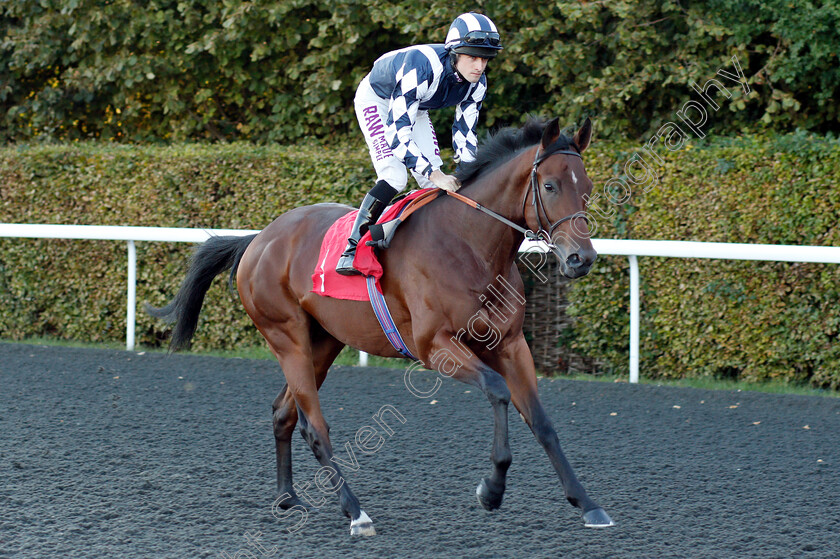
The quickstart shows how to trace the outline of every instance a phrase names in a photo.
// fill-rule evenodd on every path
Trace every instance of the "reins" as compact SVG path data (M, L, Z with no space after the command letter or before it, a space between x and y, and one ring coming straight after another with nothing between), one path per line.
M508 219L473 200L456 192L444 191L448 195L488 215L521 233L530 241L543 241L551 248L555 247L552 241L553 232L561 224L578 217L586 219L586 215L580 212L564 217L552 223L546 212L539 190L539 185L537 177L537 169L540 163L552 155L559 154L572 155L582 158L581 154L572 150L558 150L541 152L538 146L530 176L530 187L532 191L532 203L539 228L536 232L522 227ZM540 214L542 214L550 225L546 231ZM527 195L523 202L523 215L524 213L524 206L527 202Z
M539 240L538 234L524 228L466 196L450 191L443 190L438 188L430 191L414 199L411 203L400 215L400 220L405 221L409 215L434 200L443 195L448 195L461 202L494 218L525 235L532 240Z
M449 196L499 221L521 233L530 241L543 241L551 248L555 247L552 241L553 232L560 225L575 218L587 219L585 213L579 212L562 218L552 223L546 212L539 190L539 183L537 177L537 167L550 156L558 154L572 155L582 158L581 154L573 150L560 150L540 152L538 147L530 175L530 186L532 193L532 202L539 229L535 232L521 226L470 198L458 193L441 189L431 190L415 199L400 215L400 220L405 221L410 214L444 194ZM541 214L550 225L546 231ZM527 195L523 202L523 215L524 213L524 206L527 202Z
M473 200L456 192L446 191L446 194L496 219L531 238L534 233L520 226L506 218Z

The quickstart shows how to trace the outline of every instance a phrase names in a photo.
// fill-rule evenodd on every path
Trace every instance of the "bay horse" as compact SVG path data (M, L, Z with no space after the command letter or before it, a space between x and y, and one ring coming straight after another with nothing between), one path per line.
M500 507L512 458L508 440L508 405L511 401L545 451L559 478L568 502L581 509L586 527L605 527L614 525L608 514L588 496L561 449L558 436L539 399L534 362L522 330L525 306L520 305L501 322L497 319L503 302L486 288L501 277L523 297L524 286L515 261L525 236L546 240L564 275L573 279L587 274L596 257L586 224L586 200L593 188L580 156L591 142L591 122L587 119L572 139L560 132L557 118L546 123L533 118L521 128L498 131L480 146L476 160L463 164L457 175L463 185L458 192L477 203L473 208L451 196L440 196L401 224L389 248L378 255L385 273L380 282L389 309L410 353L428 369L439 370L447 356L447 375L481 389L491 403L494 420L491 474L480 482L475 494L487 511ZM188 346L195 331L204 296L215 276L230 268L243 305L280 364L287 383L272 404L278 488L283 510L302 505L292 483L291 440L296 425L321 465L335 469L329 483L339 496L341 510L351 521L351 535L374 535L373 524L346 482L336 461L317 393L334 360L345 345L382 357L403 357L390 344L368 302L333 299L311 292L320 245L331 224L355 208L328 203L295 208L281 215L257 235L245 237L213 237L198 247L177 296L164 308L146 308L152 314L175 322L170 345L172 351ZM499 338L492 344L467 324L477 316L496 327Z

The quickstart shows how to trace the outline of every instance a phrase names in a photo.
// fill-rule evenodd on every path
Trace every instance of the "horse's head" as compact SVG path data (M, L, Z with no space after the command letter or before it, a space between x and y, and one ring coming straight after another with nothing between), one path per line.
M581 155L590 143L592 127L588 117L570 143L567 137L561 135L556 117L546 125L535 155L528 194L525 203L525 220L530 229L539 233L559 260L561 273L570 278L578 278L588 273L597 256L591 242L585 210L586 200L591 193L592 182L587 175Z

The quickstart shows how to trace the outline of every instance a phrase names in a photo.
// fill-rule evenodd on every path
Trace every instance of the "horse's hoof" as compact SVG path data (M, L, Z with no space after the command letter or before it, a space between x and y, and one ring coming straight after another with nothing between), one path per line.
M278 495L274 502L274 506L282 510L288 510L294 507L300 507L307 510L310 508L301 501L297 495L286 492L284 494Z
M351 527L350 532L351 536L372 536L376 534L372 521L364 511L362 511L359 517L351 522Z
M476 489L476 495L479 502L486 510L490 511L498 509L501 505L503 497L503 490L491 489L492 483L487 478L483 478Z
M592 528L604 528L614 526L615 524L607 513L601 508L597 508L584 513L583 517L585 523L585 527Z

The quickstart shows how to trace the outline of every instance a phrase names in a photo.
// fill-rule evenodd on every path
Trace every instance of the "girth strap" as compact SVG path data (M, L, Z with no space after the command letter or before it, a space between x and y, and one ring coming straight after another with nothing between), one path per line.
M395 324L388 308L383 294L379 292L376 286L376 279L372 276L366 276L366 280L369 297L374 312L387 338L393 347L403 356L418 362L418 359L412 355L402 338Z

